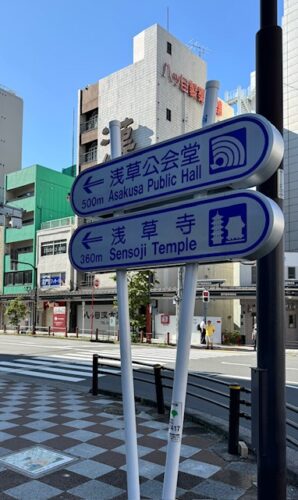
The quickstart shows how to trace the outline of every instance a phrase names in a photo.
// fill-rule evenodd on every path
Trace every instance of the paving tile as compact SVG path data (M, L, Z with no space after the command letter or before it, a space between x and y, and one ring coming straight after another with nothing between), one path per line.
M72 420L64 424L68 427L71 427L81 429L87 428L93 425L92 422L81 420Z
M15 427L15 424L10 422L5 422L1 421L0 424L0 430L2 431Z
M148 460L147 461L156 463L160 465L164 466L166 462L166 454L165 452L161 450L157 450L157 451L154 450L149 453L143 456L144 460Z
M26 424L23 426L29 428L29 429L42 430L48 429L55 426L55 424L51 422L44 420L35 420L37 421L33 421Z
M227 468L223 469L225 470L221 470L214 474L212 478L215 481L219 481L235 486L239 487L245 490L249 489L253 484L254 478L249 474L245 475L238 472L234 470L230 470Z
M98 445L104 448L109 450L113 449L122 445L123 441L119 439L113 438L109 436L105 435L98 435L100 436L95 439L90 440L88 443L93 445L98 446Z
M123 490L107 484L101 481L94 480L90 480L82 485L71 489L68 492L78 496L81 498L91 500L97 500L101 499L108 500L113 498L118 495L123 494Z
M139 459L139 475L144 477L148 479L153 479L163 473L164 469L161 465L154 463L141 459ZM128 469L127 468L126 464L121 467L121 469L126 471Z
M90 445L87 443L82 443L67 449L65 452L70 454L73 455L84 458L90 458L94 457L94 456L106 451L104 448L97 447L92 445Z
M62 490L67 490L76 486L83 484L87 480L85 476L80 474L78 471L73 471L68 467L59 470L47 475L42 478L42 482L51 486L58 488Z
M12 434L5 432L0 431L0 442L2 443L13 437Z
M3 491L13 486L17 486L24 483L28 481L28 478L24 475L12 470L6 468L4 471L0 472L0 491Z
M37 431L26 434L23 435L23 439L24 438L37 443L41 443L57 437L57 435L52 433L41 430L42 431Z
M180 471L195 475L206 479L210 477L220 470L220 467L213 465L189 459L188 459L179 464L179 471Z
M92 460L85 460L73 464L68 467L67 466L67 470L74 472L83 476L90 479L94 479L102 476L112 471L115 472L115 468L111 466Z
M225 460L224 460L216 454L209 450L199 450L197 454L196 452L192 457L193 460L196 460L219 466L219 467L223 467L227 464Z
M216 481L210 479L205 481L204 481L193 489L193 493L198 493L202 495L205 495L210 498L230 500L238 500L245 492L243 489L232 486L222 482Z
M116 468L120 468L122 466L126 463L126 458L124 454L115 452L116 451L112 450L110 451L106 451L98 455L93 457L93 460L109 465Z
M168 429L168 424L162 422L158 422L154 420L143 420L143 421L141 424L142 426L151 428L152 429L161 430Z
M78 444L78 441L74 439L64 437L57 436L53 439L49 439L51 440L46 441L46 446L55 449L62 451L66 450L66 449L76 445Z
M31 499L46 500L53 497L55 495L62 493L62 491L57 488L47 485L41 482L36 480L32 480L22 485L6 490L5 493L12 496L13 498L23 500Z
M92 416L92 414L90 413L85 412L81 411L73 411L71 412L71 418L74 419L84 419L84 418ZM68 417L70 414L65 412L61 414L63 415L62 416Z
M166 444L165 440L163 440L156 438L150 436L152 435L148 436L142 436L142 437L138 439L138 444L144 446L154 449L159 449L166 445Z
M80 429L70 432L69 432L64 436L70 438L85 442L95 438L98 438L100 435L93 432L88 431Z
M140 485L140 489L142 498L154 499L154 500L162 498L163 483L159 481L153 479L145 482ZM186 491L180 488L177 488L176 494L179 499L185 492Z

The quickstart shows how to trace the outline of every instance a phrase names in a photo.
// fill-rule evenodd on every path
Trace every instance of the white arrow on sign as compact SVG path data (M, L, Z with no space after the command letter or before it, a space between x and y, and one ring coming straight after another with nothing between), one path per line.
M282 159L284 150L282 135L263 117L254 113L233 118L179 137L163 142L103 164L85 170L75 179L71 194L71 201L74 212L81 216L109 213L120 209L146 205L154 203L160 199L180 198L198 192L225 186L246 188L260 184L270 177L278 167Z
M230 260L238 260L244 257L254 259L263 256L274 248L282 236L284 225L283 215L277 204L263 195L252 190L245 191L233 191L224 194L202 198L192 202L175 204L157 209L145 211L126 216L106 220L79 227L72 236L69 248L69 255L73 267L81 271L104 270L112 270L124 268L157 267L165 265L192 262L216 262Z

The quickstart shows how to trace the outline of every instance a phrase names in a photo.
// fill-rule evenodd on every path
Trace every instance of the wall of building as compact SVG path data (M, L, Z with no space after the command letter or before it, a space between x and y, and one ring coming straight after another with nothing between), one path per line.
M22 153L22 139L23 117L23 102L21 98L4 88L0 87L0 169L0 202L4 202L4 175L21 169Z
M298 67L298 42L297 38L298 22L298 5L296 0L284 0L283 35L283 75L284 85L283 89L284 95L284 129L285 153L284 158L285 180L285 198L284 207L286 223L285 232L285 247L287 251L298 251L298 203L297 199L298 179L298 89L297 83Z

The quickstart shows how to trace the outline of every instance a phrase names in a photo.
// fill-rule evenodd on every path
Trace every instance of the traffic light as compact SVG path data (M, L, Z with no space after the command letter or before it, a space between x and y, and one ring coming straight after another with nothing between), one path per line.
M202 301L205 302L209 302L210 298L210 295L208 290L203 290L202 295Z

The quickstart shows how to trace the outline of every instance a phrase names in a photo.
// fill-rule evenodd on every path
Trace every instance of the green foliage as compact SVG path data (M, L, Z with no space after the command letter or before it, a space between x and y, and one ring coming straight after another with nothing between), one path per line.
M234 332L230 332L224 333L223 338L223 344L228 345L236 345L241 343L241 339L240 332L238 331L232 331Z
M155 272L150 270L143 270L139 271L132 271L127 274L128 284L129 313L130 319L130 326L132 331L131 336L132 342L138 342L139 337L137 332L141 329L145 330L146 322L146 307L150 300L150 293L153 287L160 282L155 277ZM117 307L117 300L114 301L114 306ZM116 276L112 278L116 281Z
M149 269L136 272L132 272L128 274L129 311L131 328L133 332L141 329L145 329L146 323L146 307L150 300L150 294L151 290L158 282L155 278L155 273Z
M5 313L5 315L8 319L10 324L11 324L16 327L19 325L21 320L25 319L26 315L27 315L28 311L27 307L22 298L16 297L16 298L11 300L6 308Z

